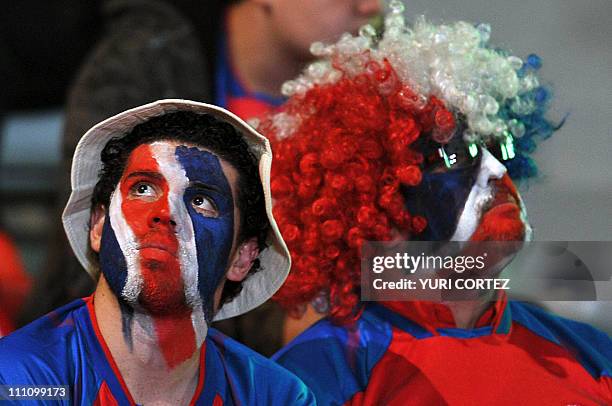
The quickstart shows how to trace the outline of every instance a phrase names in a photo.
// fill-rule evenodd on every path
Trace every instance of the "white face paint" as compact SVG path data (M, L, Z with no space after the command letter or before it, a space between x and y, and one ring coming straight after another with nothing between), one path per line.
M138 243L134 234L131 228L127 223L122 211L122 204L121 183L120 181L112 195L109 208L109 216L114 233L120 248L125 258L127 267L127 275L126 282L121 293L122 297L132 306L136 305L142 288L142 276L140 270L140 258L138 250Z
M182 278L185 284L185 293L188 305L192 307L201 306L201 299L198 290L198 276L197 253L192 222L183 200L183 196L189 183L185 170L176 159L175 152L177 144L166 142L155 142L150 145L153 156L158 164L160 172L166 180L169 188L168 197L171 218L176 222L176 233L179 245L179 253Z
M155 142L150 145L152 153L159 166L160 173L164 176L169 186L168 200L170 207L171 217L177 222L176 233L179 245L179 255L182 277L185 289L185 296L187 303L193 310L191 317L198 345L202 343L206 337L207 325L204 314L202 300L198 288L198 271L197 252L192 222L184 203L183 196L189 184L189 180L184 169L177 160L175 153L178 143L162 142Z
M494 191L490 184L490 180L501 179L507 171L504 165L497 160L490 152L483 148L479 171L475 182L469 194L454 233L450 240L453 241L468 241L478 227L485 207L491 202L494 197Z

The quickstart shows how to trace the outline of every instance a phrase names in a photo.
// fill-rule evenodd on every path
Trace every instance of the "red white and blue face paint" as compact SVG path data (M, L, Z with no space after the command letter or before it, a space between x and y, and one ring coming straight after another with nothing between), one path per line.
M168 365L172 367L189 358L205 338L208 324L213 318L214 294L227 269L234 236L234 205L231 187L218 157L207 151L170 142L162 141L138 146L131 154L122 177L112 196L103 230L100 254L101 269L117 297L132 309L151 318L149 325L153 326ZM180 345L172 338L180 330Z
M407 207L413 213L422 215L427 219L428 227L417 237L422 240L433 241L446 241L491 240L495 241L528 239L531 232L522 201L512 182L506 173L506 169L486 148L479 148L476 157L470 162L451 169L424 171L421 185L403 190Z
M530 232L525 210L517 190L507 174L505 166L494 157L488 150L483 148L479 169L474 183L467 198L451 239L453 241L466 241L475 239L500 241L507 240L523 240Z

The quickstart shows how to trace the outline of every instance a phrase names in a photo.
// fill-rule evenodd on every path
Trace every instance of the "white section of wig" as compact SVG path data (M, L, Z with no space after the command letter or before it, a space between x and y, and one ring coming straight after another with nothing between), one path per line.
M487 24L476 25L463 21L446 24L435 24L426 20L424 16L417 17L413 24L406 23L400 3L396 1L396 5L385 17L385 27L379 39L373 26L367 24L361 28L358 35L345 34L334 44L316 42L311 45L311 53L319 59L309 65L298 77L283 84L281 91L287 97L304 94L314 87L336 83L343 77L351 77L371 71L375 65L381 66L387 62L392 66L402 84L423 97L436 96L444 102L447 108L461 113L465 116L468 129L466 133L473 142L501 136L512 127L511 120L497 113L508 101L513 103L512 109L527 115L535 109L535 103L525 103L517 97L538 87L538 79L531 73L523 76L518 74L523 65L522 58L499 51L488 45L492 28ZM284 111L271 120L281 138L289 136L297 129L299 121L290 119ZM384 94L389 85L381 82L379 91Z

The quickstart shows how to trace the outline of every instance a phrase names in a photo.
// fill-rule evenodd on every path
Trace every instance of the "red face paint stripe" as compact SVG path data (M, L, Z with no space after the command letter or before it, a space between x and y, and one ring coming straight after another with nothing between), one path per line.
M520 198L517 191L515 184L512 181L507 172L501 179L501 183L506 187L508 191L517 202L517 203L520 202Z
M139 245L140 269L142 280L142 289L139 296L139 301L152 316L160 349L170 369L190 358L196 349L196 337L191 318L191 311L185 303L184 282L182 278L178 250L179 245L175 232L175 225L170 206L169 185L161 175L160 166L153 155L150 145L141 145L133 151L127 164L121 184L122 204L122 213L133 232ZM133 197L134 187L141 182L145 182L154 190L148 190L155 197L149 198ZM155 176L139 175L149 173Z
M159 344L169 368L172 369L189 359L194 353L196 348L196 341L195 334L191 320L189 310L186 313L167 317L154 316L153 319Z
M476 241L519 241L524 239L526 228L520 214L520 198L515 186L507 173L503 177L495 182L497 189L496 196L494 201L508 202L508 195L513 197L516 204L500 204L493 207L483 214L479 225L469 240Z

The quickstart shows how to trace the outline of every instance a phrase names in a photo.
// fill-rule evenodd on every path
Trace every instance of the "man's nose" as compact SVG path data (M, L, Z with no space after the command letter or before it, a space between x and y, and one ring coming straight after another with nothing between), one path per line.
M491 179L501 179L507 171L506 167L499 161L487 150L483 148L482 151L482 155L480 167L480 171L478 175L477 182L482 188L486 187L488 183Z
M366 17L371 17L382 12L382 0L357 0L356 9L359 14Z
M149 227L168 226L174 229L178 223L172 218L170 211L168 207L157 207L153 210L152 210L149 216Z

